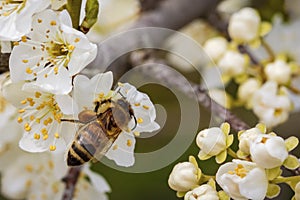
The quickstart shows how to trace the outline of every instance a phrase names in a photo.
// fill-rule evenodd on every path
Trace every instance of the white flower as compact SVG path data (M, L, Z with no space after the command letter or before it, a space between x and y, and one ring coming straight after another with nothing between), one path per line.
M244 8L237 12L232 15L229 22L228 30L230 37L238 42L250 42L257 38L259 35L259 30L261 21L260 17L258 13L255 9L247 7L248 8Z
M253 102L253 94L259 89L261 85L260 81L254 78L249 78L239 86L237 95L238 95L239 100L243 103L245 103L247 108L252 108Z
M60 15L51 10L46 10L33 16L32 29L28 37L22 37L22 41L18 45L14 47L11 54L9 63L12 82L17 82L23 80L34 80L36 77L38 84L51 90L57 94L66 94L70 92L72 88L72 76L78 73L95 58L97 51L97 46L89 42L85 35L83 33L71 28L71 20L66 11L61 12Z
M159 125L154 121L156 117L156 112L154 106L149 97L145 94L137 91L135 87L129 84L119 84L119 87L115 91L111 91L113 80L112 72L108 72L103 74L97 74L91 79L81 75L76 76L74 80L74 92L73 96L78 106L78 110L79 112L85 109L94 110L95 106L94 102L109 99L116 101L121 98L123 98L129 102L134 113L134 116L128 124L128 130L123 130L117 138L111 147L104 156L115 161L119 166L130 166L134 164L134 158L135 136L139 136L141 132L151 132L159 129ZM136 119L135 123L134 117Z
M90 170L89 165L84 165L82 172L81 170L81 175L80 175L76 184L76 189L73 198L75 200L89 199L90 200L108 200L106 193L111 191L110 187L104 178L100 175Z
M226 39L222 37L214 37L216 38L212 38L206 41L203 48L210 58L215 61L219 60L223 55L227 49L228 45L228 43Z
M286 158L288 157L288 152L284 141L281 137L272 135L268 135L265 134L257 136L256 140L251 143L250 148L250 152L251 158L258 166L269 169L281 166Z
M217 7L217 10L223 19L225 21L229 21L230 16L234 13L241 9L243 7L250 5L251 1L249 0L239 1L241 0L224 0L219 3Z
M62 124L60 121L64 114L69 115L73 113L72 100L68 95L55 95L46 91L34 83L26 83L22 82L16 83L11 83L7 82L4 87L3 94L8 101L18 108L19 115L17 120L24 128L24 134L19 144L22 149L31 152L40 152L48 150L55 151L58 145L64 146L61 136L66 136L71 133L71 129L68 131L68 124Z
M191 191L187 192L184 197L184 200L219 200L218 194L214 188L207 184L205 184L196 188Z
M198 181L201 176L201 172L199 168L194 164L190 162L183 162L175 165L171 173L170 174L168 181L169 186L174 190L180 192L185 192L194 188L198 186Z
M281 60L276 60L275 62L267 64L264 70L265 73L268 80L274 81L278 83L279 84L285 84L289 81L291 80L291 75L292 71L290 66L285 61Z
M205 129L199 132L196 138L196 141L197 145L203 153L213 156L217 155L218 154L226 149L226 136L221 129L222 128L216 127L212 127L214 128Z
M251 144L255 141L258 136L263 135L263 134L259 129L255 127L247 130L243 132L242 133L239 137L239 148L240 150L248 155L250 154L250 148Z
M0 40L9 41L19 40L21 37L29 32L31 28L32 16L33 14L41 11L47 8L50 3L50 0L27 0L13 1L1 0L0 3Z
M245 70L246 65L246 61L245 57L241 54L235 51L229 50L227 50L217 64L220 68L223 74L228 75L231 77L236 76L242 74Z
M277 83L272 81L268 81L258 90L254 93L253 98L253 110L255 114L259 117L260 121L260 122L264 123L268 128L273 127L279 124L284 122L288 119L289 113L291 109L291 102L287 95L288 94L282 93L283 94L278 94L278 88Z
M245 200L249 199L256 200L263 200L266 195L268 184L268 180L264 169L257 167L255 163L239 160L234 159L233 162L229 162L225 164L221 165L216 174L216 181L227 194L232 198L236 200Z
M65 187L61 180L67 171L67 167L63 159L63 154L57 154L42 153L33 154L27 153L20 151L18 156L14 158L16 160L4 170L2 172L2 186L1 190L3 195L9 198L18 199L39 199L56 200L61 199L62 193Z

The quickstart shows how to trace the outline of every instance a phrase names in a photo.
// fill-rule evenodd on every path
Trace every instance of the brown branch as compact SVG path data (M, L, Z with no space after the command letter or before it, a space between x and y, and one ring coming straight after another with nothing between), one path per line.
M73 198L76 185L78 179L80 175L81 169L81 167L74 167L70 168L67 174L63 179L62 181L65 182L66 186L63 195L62 200L72 200Z
M9 71L9 61L10 53L0 53L0 74L4 73L5 72Z
M210 98L208 94L206 89L202 86L194 83L186 84L186 81L183 76L175 72L169 68L161 68L158 64L168 65L164 60L156 58L150 53L141 50L141 51L132 52L130 61L133 66L143 65L143 67L139 67L137 68L144 76L153 78L164 85L177 89L186 95L191 98L195 98L201 106L211 111L211 113L228 122L235 131L245 130L250 128L249 125L244 122L231 112L220 105Z
M149 11L154 9L163 1L165 0L139 0L139 1L141 8L141 12Z

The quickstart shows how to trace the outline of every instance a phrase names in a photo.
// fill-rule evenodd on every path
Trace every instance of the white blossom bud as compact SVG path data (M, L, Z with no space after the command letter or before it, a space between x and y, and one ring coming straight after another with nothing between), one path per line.
M196 188L191 191L187 192L184 197L184 200L219 200L218 194L217 193L215 189L209 185L207 183Z
M227 49L228 43L226 39L222 37L214 37L216 38L212 38L206 41L203 48L204 48L205 51L212 60L216 61L224 54Z
M284 84L291 80L291 69L289 65L285 61L281 60L276 60L275 62L271 63L270 63L265 67L264 71L268 80L271 80L276 82L279 84Z
M252 97L255 92L256 91L260 88L261 84L257 79L253 78L249 78L249 79L240 85L238 89L238 97L241 102L246 103L246 106L250 108L251 108L253 103L252 102Z
M258 13L255 9L247 7L246 7L237 12L232 15L229 22L228 31L231 38L239 42L249 42L257 38L259 34L260 23L261 21L260 17Z
M272 135L267 135L263 134L265 135L259 135L253 143L251 143L250 148L250 154L253 161L259 166L268 169L274 168L282 165L284 161L288 156L288 152L284 141L281 137Z
M228 162L220 166L216 174L216 181L220 186L232 199L239 200L253 199L258 200L263 200L266 194L268 185L268 181L265 170L263 168L257 167L256 163L240 160L235 159L231 162Z
M259 117L260 121L270 128L275 126L286 121L288 119L290 108L291 110L291 102L287 94L278 94L278 87L277 83L272 81L268 81L258 90L254 93L252 102L253 104L253 110L255 114Z
M227 50L224 54L222 58L219 60L218 65L220 68L223 74L226 74L230 76L235 76L241 74L245 71L246 61L245 57L241 54L235 51L229 50Z
M197 186L198 186L198 172L199 172L195 165L190 162L183 162L175 165L169 177L168 182L169 186L174 190L180 192L185 192L194 188Z
M214 128L211 128L200 131L196 138L196 140L197 146L201 149L199 150L206 154L212 156L218 155L218 154L226 149L226 136L221 129L222 128L216 127L212 127Z
M250 147L251 143L255 141L257 137L263 134L258 128L251 128L242 133L239 138L239 149L243 152L247 154L250 154Z

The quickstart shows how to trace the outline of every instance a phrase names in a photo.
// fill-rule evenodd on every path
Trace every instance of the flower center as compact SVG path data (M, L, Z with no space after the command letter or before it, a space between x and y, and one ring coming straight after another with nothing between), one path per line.
M0 16L8 16L15 12L20 12L25 6L27 0L4 0L0 1Z
M38 140L42 138L44 140L48 139L49 136L48 131L51 130L51 124L55 121L59 124L63 115L54 98L54 95L50 94L43 94L39 92L35 92L34 97L28 97L20 102L25 106L21 109L19 109L20 116L18 118L18 122L21 123L24 121L24 130L27 132L34 132L33 135L34 139ZM59 134L55 132L54 137L59 139ZM50 150L55 150L55 146L50 146Z
M234 171L229 171L228 173L232 175L234 175L234 174L242 178L243 178L247 175L248 171L249 170L245 169L243 165L239 164L238 164L236 168L235 167Z

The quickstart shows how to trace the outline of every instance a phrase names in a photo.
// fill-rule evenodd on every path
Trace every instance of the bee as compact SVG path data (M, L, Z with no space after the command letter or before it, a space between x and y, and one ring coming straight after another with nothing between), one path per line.
M122 131L129 131L128 125L132 118L136 121L132 107L129 103L125 98L121 98L116 100L111 98L95 102L95 106L94 110L84 110L78 114L78 120L68 120L66 119L62 121L68 121L77 122L82 124L79 128L71 145L67 153L67 166L78 166L83 164L95 158L98 160L107 152Z

